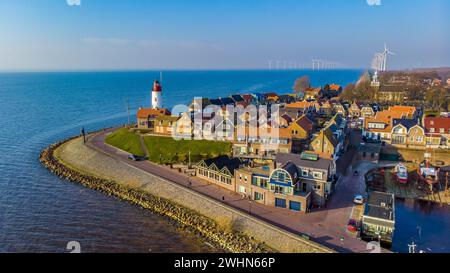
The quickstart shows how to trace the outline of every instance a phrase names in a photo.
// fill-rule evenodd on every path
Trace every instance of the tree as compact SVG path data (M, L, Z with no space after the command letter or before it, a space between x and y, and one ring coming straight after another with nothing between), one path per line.
M343 90L343 91L340 96L341 99L344 100L352 100L354 98L355 92L355 84L351 83L349 83Z
M303 76L299 78L295 81L295 83L293 89L297 94L298 95L305 92L305 91L310 85L310 80L308 76Z

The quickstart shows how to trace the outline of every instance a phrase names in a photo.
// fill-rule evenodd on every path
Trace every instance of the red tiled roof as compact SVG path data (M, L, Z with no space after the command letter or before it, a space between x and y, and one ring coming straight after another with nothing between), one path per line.
M335 84L331 84L330 86L330 90L336 90L336 91L340 89L342 87L339 85Z
M431 130L429 129L434 128L434 133L441 134L440 130L443 129L445 134L448 134L450 129L450 118L442 117L425 117L424 120L424 126L427 134L428 133L433 133L429 131Z

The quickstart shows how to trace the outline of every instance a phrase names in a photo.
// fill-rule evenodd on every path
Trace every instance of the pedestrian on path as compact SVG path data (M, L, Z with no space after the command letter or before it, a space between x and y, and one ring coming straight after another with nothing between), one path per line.
M222 201L225 202L225 196L222 196Z

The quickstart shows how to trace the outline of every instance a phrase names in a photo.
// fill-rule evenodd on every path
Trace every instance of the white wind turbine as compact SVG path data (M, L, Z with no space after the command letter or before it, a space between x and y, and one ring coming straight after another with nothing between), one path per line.
M388 55L394 55L396 54L390 51L389 50L386 43L385 44L384 52L380 54L382 54L383 55L382 60L383 58L383 62L381 71L386 71L387 65L387 59Z

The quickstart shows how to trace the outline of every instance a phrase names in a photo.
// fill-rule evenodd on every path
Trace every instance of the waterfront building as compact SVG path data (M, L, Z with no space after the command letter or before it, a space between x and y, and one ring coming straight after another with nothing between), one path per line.
M429 148L435 148L450 149L450 117L426 117L422 120L425 128L426 138L426 146Z
M379 240L383 242L392 243L392 239L395 227L395 198L393 194L378 192L371 192L365 205L364 212L362 219L362 238L378 241Z
M273 206L299 212L306 213L311 205L311 192L303 192L295 188L298 182L298 172L296 167L292 163L288 163L276 169L274 166L266 166L254 168L246 167L236 170L235 175L236 187L236 191L244 196L258 203L269 206Z
M371 118L365 118L364 120L363 135L369 138L382 140L386 141L390 141L393 124L393 119L408 119L417 118L417 112L415 107L407 106L391 106L388 110L380 111L376 113L375 117Z
M292 167L287 163L291 163L296 167L297 173L296 179L293 180L293 192L301 195L308 196L310 193L311 204L318 207L324 206L326 202L332 194L336 180L336 165L334 161L326 158L322 158L317 154L307 152L300 154L277 154L275 158L276 166L279 168L283 166L289 166L289 172L292 172ZM277 185L278 180L270 180L272 184ZM280 198L282 198L283 192L281 192Z
M390 144L398 147L409 148L424 148L426 143L425 131L423 127L418 124L418 120L414 119L393 119L393 126L391 132L391 137Z
M235 184L235 170L239 169L244 162L238 158L233 158L226 156L219 156L219 157L203 160L196 164L196 176L200 178L208 181L214 184L232 191L236 191Z

